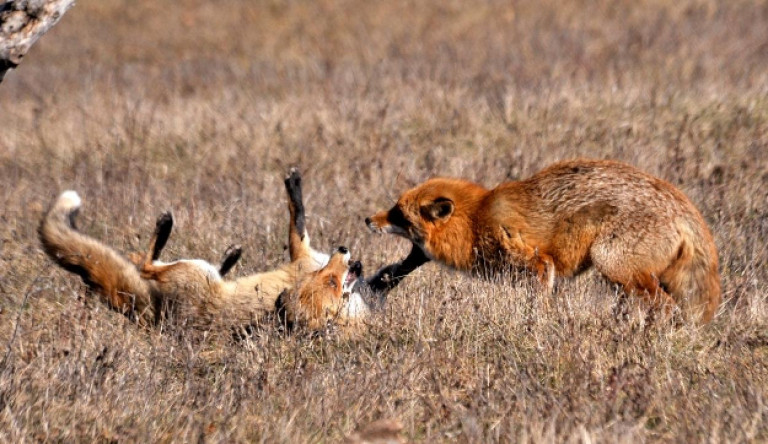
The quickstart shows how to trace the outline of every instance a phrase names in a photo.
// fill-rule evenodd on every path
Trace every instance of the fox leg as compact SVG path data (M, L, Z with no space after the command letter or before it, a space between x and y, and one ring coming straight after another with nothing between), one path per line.
M167 242L171 233L174 223L172 214L169 210L160 215L156 222L155 230L151 239L145 259L145 263L154 261L159 259L159 257Z
M222 261L219 269L219 273L222 278L227 274L240 258L242 253L242 248L238 245L231 245L226 250Z
M288 204L290 216L289 227L289 251L291 262L295 262L299 260L310 259L314 263L312 268L319 269L328 263L330 256L312 249L310 245L310 237L306 228L305 212L303 201L300 174L296 168L291 168L284 181L285 186L288 198Z
M550 243L549 250L555 260L560 276L571 277L586 269L591 263L590 250L606 222L617 213L615 206L604 202L595 202L583 207L557 222Z
M549 295L553 293L555 279L557 272L554 259L550 254L540 251L539 247L534 247L524 242L519 232L514 233L506 227L502 227L502 231L506 240L504 247L511 263L521 264L528 270L535 271L545 293Z
M158 259L168 240L173 226L173 217L170 210L161 214L157 219L155 229L149 243L148 248L144 253L135 252L128 255L129 260L141 269L147 264Z
M609 280L622 286L627 294L633 294L641 298L654 310L661 310L667 315L675 308L676 302L669 293L669 289L659 278L676 253L676 247L679 243L673 237L659 241L634 228L620 226L600 234L590 248L589 256L594 267ZM648 223L653 226L653 219Z
M611 281L621 285L627 294L639 297L651 308L655 311L660 309L666 317L671 313L676 304L674 300L669 294L657 277L657 273L653 273L646 268L642 271L635 271L643 264L636 264L632 262L631 257L623 261L617 261L609 262L598 259L596 260L593 254L593 261L595 266L598 271Z
M551 295L553 293L556 274L555 264L553 259L550 255L539 253L537 249L535 252L533 261L532 261L537 272L537 276L547 295Z
M306 229L305 212L303 202L300 174L296 168L291 168L284 181L285 186L288 198L288 206L290 215L289 228L289 252L291 261L295 261L301 258L309 256L310 242Z
M419 246L413 244L411 251L407 257L402 261L385 266L378 270L376 274L365 282L370 289L381 296L385 296L390 291L394 288L407 276L416 269L430 260Z
M526 245L522 248L523 252L523 260L526 268L535 272L545 294L546 295L551 295L554 289L555 279L557 273L553 257L549 254L540 252L537 246L536 248Z
M675 301L663 287L656 276L650 273L644 273L632 282L623 285L624 289L627 294L633 294L639 296L652 310L661 312L666 319L670 316L676 305Z
M157 219L155 229L151 238L147 249L139 266L142 278L157 280L158 276L174 264L164 265L156 265L155 263L158 259L170 236L173 225L173 217L171 212L168 211L161 214Z

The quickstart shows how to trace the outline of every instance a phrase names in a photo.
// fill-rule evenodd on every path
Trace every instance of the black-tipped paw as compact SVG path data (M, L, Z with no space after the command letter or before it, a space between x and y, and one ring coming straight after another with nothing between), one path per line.
M158 218L156 222L156 233L158 233L166 231L170 232L174 223L173 218L172 212L169 210L162 213Z
M239 245L230 245L224 253L224 257L221 264L219 271L220 276L224 276L230 271L240 258L242 254L242 247Z
M284 182L286 189L290 192L293 190L301 190L301 176L297 167L292 167L287 174Z
M158 259L168 240L173 227L173 216L171 211L166 211L159 216L156 222L155 233L156 238L152 254L152 259L153 261Z

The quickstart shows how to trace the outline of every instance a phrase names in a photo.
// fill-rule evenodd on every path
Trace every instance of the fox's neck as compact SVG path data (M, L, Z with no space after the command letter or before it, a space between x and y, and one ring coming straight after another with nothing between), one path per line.
M458 270L468 271L472 269L475 261L475 254L477 239L477 213L483 211L482 204L489 191L478 186L473 192L462 198L462 200L456 203L455 211L450 220L442 226L437 228L428 243L428 253L432 258Z

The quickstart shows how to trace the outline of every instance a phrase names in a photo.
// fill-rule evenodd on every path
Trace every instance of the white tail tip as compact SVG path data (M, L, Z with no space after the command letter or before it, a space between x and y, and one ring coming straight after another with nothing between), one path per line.
M71 190L67 190L61 194L58 200L58 204L69 209L75 209L80 207L82 202L81 198L76 191Z

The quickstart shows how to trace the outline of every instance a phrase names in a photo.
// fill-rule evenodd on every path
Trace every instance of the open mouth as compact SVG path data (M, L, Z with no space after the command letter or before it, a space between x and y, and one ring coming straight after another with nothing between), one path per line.
M351 291L359 278L361 278L363 269L362 263L359 261L350 261L348 266L348 270L343 286L345 293Z
M362 276L362 263L359 261L352 261L349 263L349 267L346 279L345 284L348 285L352 283Z

